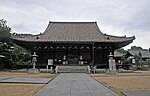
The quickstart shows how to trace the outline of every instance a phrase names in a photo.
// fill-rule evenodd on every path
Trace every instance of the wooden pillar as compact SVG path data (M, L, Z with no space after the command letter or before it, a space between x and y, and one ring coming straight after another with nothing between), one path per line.
M92 43L92 63L94 66L94 43Z

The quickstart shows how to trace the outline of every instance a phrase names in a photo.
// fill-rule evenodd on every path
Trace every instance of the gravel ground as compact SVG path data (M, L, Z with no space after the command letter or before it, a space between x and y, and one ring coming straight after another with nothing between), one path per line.
M44 84L26 84L10 83L0 83L0 96L32 96L38 91L46 85ZM23 73L15 72L0 72L0 77L9 77L24 78L51 78L57 76L54 74L47 73L33 74Z
M43 88L44 84L16 84L4 83L0 83L0 96L33 96L36 92L42 88Z
M92 77L103 84L116 92L117 92L120 96L121 92L127 91L131 91L146 90L150 90L150 82L149 84L150 78L150 71L138 71L135 73L119 73L116 75L100 74L91 74Z
M117 75L99 74L91 74L92 77L98 81L102 83L106 86L108 87L120 95L121 95L121 92L128 91L148 90L150 90L150 82L149 84L150 78L150 71L137 71L134 73L118 73ZM45 86L45 84L27 84L5 83L0 83L0 96L32 96L39 90ZM23 73L13 72L0 72L0 77L12 77L35 78L49 78L54 77L57 75L48 73L32 74Z

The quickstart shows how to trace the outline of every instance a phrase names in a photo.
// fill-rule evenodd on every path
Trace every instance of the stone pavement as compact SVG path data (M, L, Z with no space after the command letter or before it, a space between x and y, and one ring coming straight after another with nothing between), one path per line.
M45 84L49 83L52 79L53 78L18 78L14 77L8 78L10 77L6 78L8 77L1 77L0 79L0 83L22 83L35 84Z
M3 80L9 79L14 77L0 77L0 81Z
M42 89L38 92L37 92L36 96L119 96L113 92L109 89L104 86L92 78L87 74L83 73L62 73L54 79L49 83Z

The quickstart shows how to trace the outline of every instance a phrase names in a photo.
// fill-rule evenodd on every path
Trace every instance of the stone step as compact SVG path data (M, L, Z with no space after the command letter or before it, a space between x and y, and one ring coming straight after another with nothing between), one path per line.
M88 67L86 66L57 66L57 73L88 73Z

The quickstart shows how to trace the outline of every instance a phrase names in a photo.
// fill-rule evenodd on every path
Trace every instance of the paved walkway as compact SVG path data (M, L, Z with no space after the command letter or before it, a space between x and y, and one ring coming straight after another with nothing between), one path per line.
M0 81L3 80L9 79L14 77L0 77Z
M96 81L87 74L83 73L62 73L49 83L35 95L38 96L117 96L117 94L116 94L98 82Z

